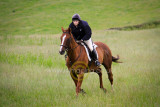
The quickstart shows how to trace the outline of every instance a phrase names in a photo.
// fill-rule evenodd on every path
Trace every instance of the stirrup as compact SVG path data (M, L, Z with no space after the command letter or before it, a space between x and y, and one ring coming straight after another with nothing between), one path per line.
M97 60L96 59L95 64L96 66L100 66L101 65L99 61Z

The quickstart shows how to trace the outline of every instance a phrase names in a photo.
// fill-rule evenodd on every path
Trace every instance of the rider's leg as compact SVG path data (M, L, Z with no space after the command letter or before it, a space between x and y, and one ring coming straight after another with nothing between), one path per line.
M83 41L87 44L91 51L95 60L95 62L96 66L100 66L100 62L98 61L98 57L96 49L93 48L93 43L91 39L91 38L88 40Z
M93 43L91 39L91 38L88 40L84 40L84 41L90 49L92 53L93 49Z

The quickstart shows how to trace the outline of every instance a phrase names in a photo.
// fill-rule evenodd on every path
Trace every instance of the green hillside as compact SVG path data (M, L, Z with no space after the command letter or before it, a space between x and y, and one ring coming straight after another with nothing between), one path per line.
M71 21L71 18L74 13L79 13L82 19L88 21L93 31L94 30L106 29L112 27L118 27L122 26L138 24L146 22L150 22L155 21L160 19L160 4L159 0L82 0L78 1L70 0L0 0L0 35L19 35L42 34L56 34L60 32L61 25L62 27L63 25L66 29Z

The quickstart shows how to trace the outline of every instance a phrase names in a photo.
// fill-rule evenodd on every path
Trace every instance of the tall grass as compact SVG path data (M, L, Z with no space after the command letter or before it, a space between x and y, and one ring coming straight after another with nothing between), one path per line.
M97 74L93 73L85 74L85 78L83 82L82 87L87 93L84 97L80 94L76 99L75 87L74 83L71 78L68 71L64 61L64 56L60 56L58 52L59 48L59 38L60 34L52 36L53 35L40 35L36 38L33 38L33 36L26 37L22 36L7 36L7 38L1 38L0 47L0 106L150 106L160 106L159 82L160 58L160 50L159 46L160 42L160 28L156 29L143 30L125 31L106 31L102 30L93 32L93 41L100 41L106 43L110 48L114 56L119 54L122 62L122 64L113 64L112 68L114 79L114 92L112 92L110 84L108 78L107 73L102 66L103 74L103 80L104 86L107 90L106 95L99 87L99 79ZM45 38L40 46L37 44L44 36ZM33 43L29 44L31 39L33 39ZM20 38L19 42L16 38ZM12 39L12 43L8 42ZM57 39L53 38L57 36Z
M50 57L52 56L46 57L45 58L42 54L38 56L37 55L33 55L30 53L24 54L26 55L20 54L20 55L12 53L14 54L12 54L0 53L0 62L4 62L14 65L25 65L23 64L37 65L52 68L50 67L57 68L64 68L65 64L65 61L60 60L55 57Z

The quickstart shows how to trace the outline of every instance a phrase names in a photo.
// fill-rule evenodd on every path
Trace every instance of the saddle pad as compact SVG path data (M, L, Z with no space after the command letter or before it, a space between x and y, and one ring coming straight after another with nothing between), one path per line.
M87 48L84 44L85 43L81 43L84 47L86 51L87 55L89 61L91 61L91 56L90 58L89 52ZM93 47L95 50L97 46L98 47L97 45L93 43ZM97 52L97 56L98 58L98 54Z

